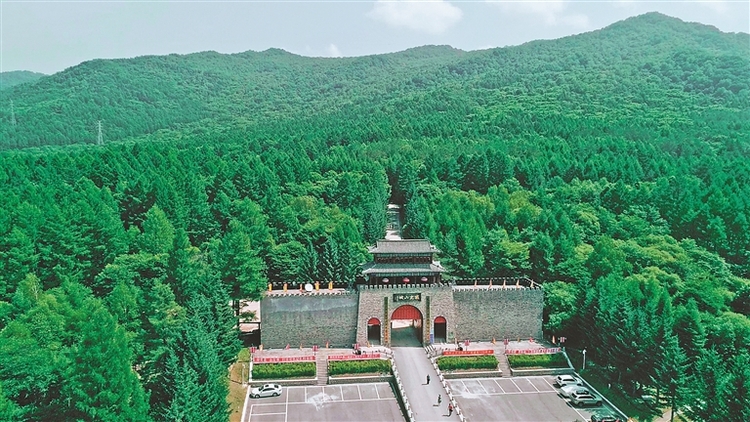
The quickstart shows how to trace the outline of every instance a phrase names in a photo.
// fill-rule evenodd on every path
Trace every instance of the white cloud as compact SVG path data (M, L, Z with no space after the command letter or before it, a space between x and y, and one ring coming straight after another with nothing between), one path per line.
M578 13L565 13L566 5L566 0L523 0L507 1L485 0L488 2L497 5L506 13L521 13L535 15L542 19L545 24L549 26L563 25L583 29L589 27L589 20L587 15Z
M710 0L706 1L701 1L697 2L697 3L709 8L714 12L718 14L725 14L728 10L728 6L726 2L722 0Z
M376 0L374 8L367 14L372 18L396 27L405 27L411 30L436 34L443 32L458 22L462 17L463 13L461 9L444 0Z
M327 52L329 57L343 57L342 53L336 45L331 43L327 48Z

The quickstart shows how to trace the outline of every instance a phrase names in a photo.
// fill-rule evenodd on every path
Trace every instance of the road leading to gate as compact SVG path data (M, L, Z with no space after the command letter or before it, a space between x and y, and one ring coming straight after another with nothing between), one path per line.
M454 410L452 417L448 417L448 400L447 393L443 388L438 377L437 373L421 347L393 347L394 360L403 384L405 392L414 414L414 418L417 422L438 421L459 421L459 417ZM437 407L437 400L438 394L442 394L442 403ZM431 377L430 385L425 385L427 374Z

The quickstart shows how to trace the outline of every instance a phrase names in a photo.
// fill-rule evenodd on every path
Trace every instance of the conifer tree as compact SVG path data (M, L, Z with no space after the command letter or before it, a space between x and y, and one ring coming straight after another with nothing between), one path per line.
M87 321L81 327L82 336L79 342L70 349L68 357L72 361L65 374L66 381L62 390L62 401L70 406L64 412L68 418L109 421L129 420L136 421L148 421L148 401L135 373L131 366L131 356L124 330L116 324L115 320L102 306L95 306Z

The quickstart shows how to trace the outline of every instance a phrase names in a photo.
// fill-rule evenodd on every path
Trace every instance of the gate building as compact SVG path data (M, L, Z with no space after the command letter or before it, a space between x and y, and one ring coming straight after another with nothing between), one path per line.
M492 340L542 338L543 291L537 283L525 277L509 278L456 279L445 277L446 271L434 257L439 251L428 240L420 239L380 240L369 250L374 260L363 265L361 276L353 289L335 288L331 285L306 286L299 289L277 288L267 292L261 303L262 326L261 331L261 343L267 348L323 346L338 347L350 347L355 344L393 346Z

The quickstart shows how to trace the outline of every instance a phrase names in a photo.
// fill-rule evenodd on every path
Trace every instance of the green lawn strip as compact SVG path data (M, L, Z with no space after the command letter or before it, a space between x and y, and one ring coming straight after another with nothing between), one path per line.
M350 361L331 361L329 364L329 369L328 373L333 376L338 375L371 374L389 374L391 371L391 366L389 361L380 359L370 359L372 360Z
M252 374L253 376L253 380L270 379L303 378L314 378L316 374L316 364L313 362L299 362L295 363L276 363L254 364Z
M523 355L508 355L508 360L511 367L516 369L521 368L567 368L569 364L562 353L557 353L555 354Z
M483 356L469 356L465 357L461 356L442 356L437 359L437 363L440 370L445 371L475 369L488 369L493 370L497 369L498 362L496 357L493 355L487 355Z

